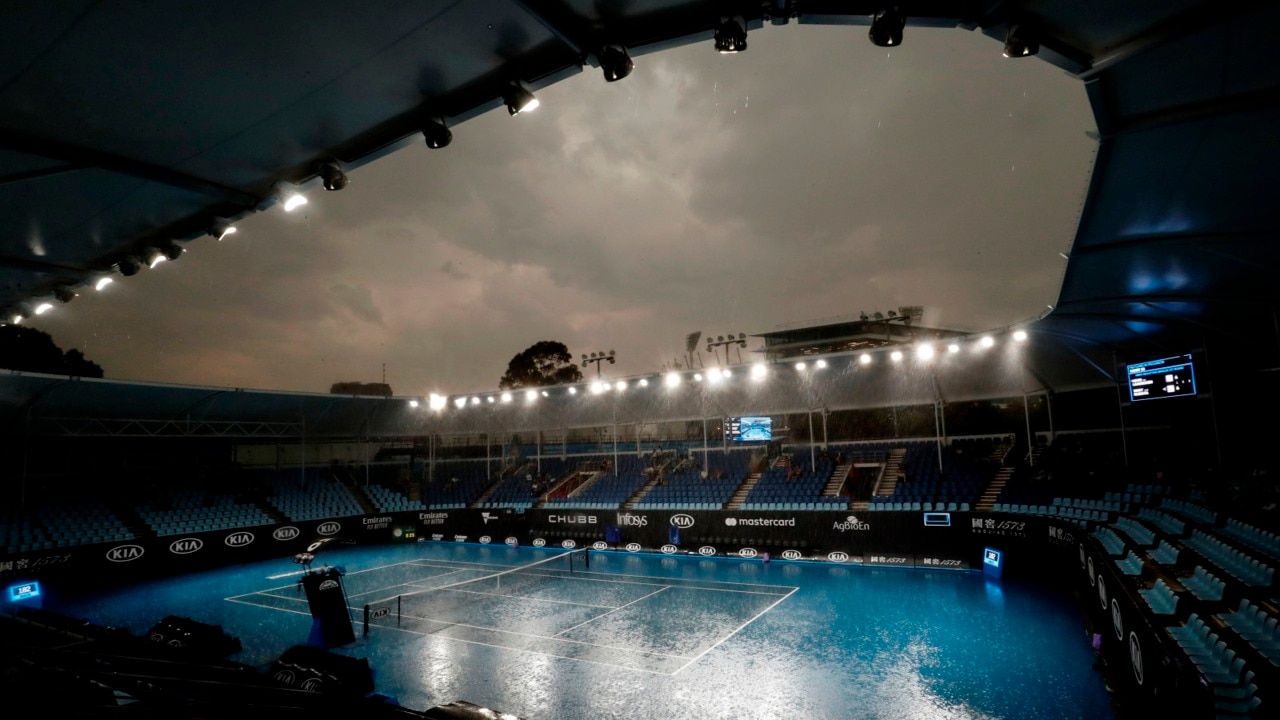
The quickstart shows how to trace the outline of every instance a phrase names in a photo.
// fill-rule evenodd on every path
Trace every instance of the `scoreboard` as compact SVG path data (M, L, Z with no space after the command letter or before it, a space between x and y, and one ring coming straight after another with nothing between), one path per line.
M1180 355L1126 366L1130 401L1139 401L1187 396L1194 396L1197 392L1192 354Z

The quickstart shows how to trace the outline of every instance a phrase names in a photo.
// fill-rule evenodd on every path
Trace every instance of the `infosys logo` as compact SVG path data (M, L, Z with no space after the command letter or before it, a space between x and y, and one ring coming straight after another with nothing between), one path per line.
M276 529L272 534L273 538L278 541L286 541L294 539L300 535L300 531L297 527L291 526L285 526Z
M695 523L695 519L691 516L687 514L678 514L670 517L670 525L681 528L687 528L692 527Z
M648 516L629 513L617 513L616 518L616 523L618 526L631 527L643 527L647 526Z
M141 557L145 552L144 548L138 545L132 544L115 547L106 552L106 557L109 561L116 562L127 562L135 560Z
M171 553L182 555L194 553L202 549L204 544L202 540L198 538L186 538L175 540L169 547Z

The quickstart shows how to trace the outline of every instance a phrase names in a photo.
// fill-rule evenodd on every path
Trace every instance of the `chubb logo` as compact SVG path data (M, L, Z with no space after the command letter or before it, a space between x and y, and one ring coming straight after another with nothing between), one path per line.
M542 538L535 538L532 544L536 547L544 547L546 544L546 540Z
M833 522L833 529L843 532L850 531L868 531L871 529L868 523L860 521L856 516L850 515L847 519L841 522Z
M648 519L647 516L628 513L618 513L616 517L616 524L620 526L639 527L646 527Z
M698 554L704 556L711 556L716 554L716 549L711 546L701 546L698 550Z
M341 529L341 525L336 522L330 521L322 523L317 527L316 532L321 535L328 536L338 533Z
M576 542L571 539L562 540L561 547L565 549L572 549L576 547Z
M608 549L608 544L603 541L597 541L593 543L592 548L596 550L604 550Z
M738 522L737 518L729 517L724 518L724 524L729 527L733 527L737 526Z
M518 545L518 539L514 537L507 537L505 540L505 544L513 547Z
M199 551L203 546L203 541L197 538L185 538L174 541L169 548L171 553L183 555L193 553Z
M793 549L783 550L781 557L786 560L799 560L804 557L800 551Z
M738 552L738 556L745 558L753 558L757 557L758 553L754 548L741 548Z
M339 587L338 581L331 579L322 582L318 587L318 591L323 591L335 589Z
M278 541L286 541L294 539L300 535L300 531L297 527L291 526L285 526L276 529L271 536Z
M482 544L491 544L491 537L487 535L479 537L479 542Z
M674 545L670 544L666 544L661 547L660 550L663 554L673 554L677 552L678 548Z
M234 547L242 547L251 544L254 540L254 534L247 532L236 532L227 536L224 541L227 546Z
M642 549L640 544L632 542L633 543L629 543L625 546L625 550L629 552L638 552Z
M113 562L126 562L135 560L143 555L145 551L141 546L132 544L115 547L107 551L106 555L107 559Z
M294 673L291 670L283 669L275 673L274 678L279 683L290 686L294 685L296 678Z
M847 553L839 551L828 553L827 559L832 562L837 562L842 563L848 561L849 557Z
M670 517L670 525L681 528L687 528L691 527L696 523L693 517L687 514L678 514Z
M1120 609L1116 600L1112 599L1110 603L1113 625L1118 640L1124 640L1123 623L1123 619Z

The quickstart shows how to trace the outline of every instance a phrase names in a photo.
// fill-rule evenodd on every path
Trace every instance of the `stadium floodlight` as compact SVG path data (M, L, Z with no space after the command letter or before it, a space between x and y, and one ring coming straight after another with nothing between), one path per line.
M448 146L452 140L452 133L445 123L443 117L429 117L423 122L422 131L427 147L433 149L440 149Z
M859 356L859 360L860 364L865 365L872 363L872 356L868 353L864 352Z
M1028 338L1028 333L1024 330L1020 329L1013 332L1013 339L1017 342L1025 342Z
M496 402L495 397L492 395L488 395L485 399L488 403L492 404Z
M442 410L447 404L447 397L432 392L429 396L429 408L433 410Z
M637 383L639 387L648 387L649 383L648 378L641 378Z
M529 112L535 110L540 103L529 90L519 83L511 83L503 93L503 100L506 105L510 115L514 116L522 112Z
M419 407L419 401L415 399L409 401L409 405L411 408L415 408Z
M935 353L934 346L930 343L920 343L916 349L916 355L919 360L929 360L933 358Z
M727 380L732 377L732 372L729 368L725 368L721 370L722 378Z
M513 397L510 392L503 392L501 396L502 403L508 403L512 401Z
M989 335L984 335L980 340L978 345L982 348L990 348L994 346L995 342L994 338Z
M308 203L307 198L300 193L297 185L286 181L281 181L276 184L276 196L278 200L282 205L285 212L292 212Z
M798 371L803 371L807 368L807 364L802 361L795 363L795 369Z
M530 403L535 402L539 395L537 390L532 389L528 389L525 393L525 402Z
M952 354L958 353L960 349L960 345L955 342L950 342L947 347L948 352Z
M349 185L349 178L343 171L337 160L333 158L328 158L316 162L315 169L316 174L322 179L324 188L328 191L340 191Z
M34 308L34 314L41 315L47 312L53 308L53 304L45 302L38 305Z
M472 405L476 405L480 404L480 399L478 396L474 396L470 398L470 402Z
M1016 24L1011 24L1006 36L1003 54L1005 58L1015 58L1032 56L1037 54L1039 50L1039 41L1035 34L1025 26Z
M459 397L454 400L455 407L461 409L465 407L467 403L467 398L463 397Z
M568 390L568 394L572 396L577 394L577 388L575 387L569 387Z
M618 391L622 391L626 389L628 385L627 385L626 381L620 380L614 384L614 388Z
M693 377L694 381L697 382L702 382L703 380L703 375L700 373L695 373Z
M606 45L597 52L597 59L607 82L614 82L626 78L633 70L634 64L625 47L621 45Z
M763 380L767 375L767 368L765 364L761 362L753 363L751 374L752 379L758 382Z
M904 29L906 22L906 16L895 7L882 10L873 17L869 32L869 40L878 47L894 47L902 44Z
M710 384L719 384L717 383L724 378L719 368L714 368L714 367L707 371L707 379Z
M722 54L731 54L745 51L747 47L747 32L737 18L728 18L716 29L714 37L715 49Z
M894 350L890 356L891 360L896 363L901 362L903 358L903 353L899 350Z
M551 396L549 392L545 390L542 390L540 394L543 398Z
M664 384L668 387L675 387L681 384L682 379L679 373L675 372L669 372L665 375Z
M95 290L101 292L109 285L114 281L111 277L104 276L99 278L96 282L94 286Z
M219 241L223 240L224 238L237 232L237 228L230 221L223 218L215 218L210 224L207 234Z
M829 365L825 359L820 359L815 362L815 369L824 369Z

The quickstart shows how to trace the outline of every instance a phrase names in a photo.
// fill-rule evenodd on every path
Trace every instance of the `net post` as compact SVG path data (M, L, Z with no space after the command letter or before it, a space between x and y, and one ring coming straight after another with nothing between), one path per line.
M370 608L369 604L365 604L363 610L363 635L366 636L369 634L370 617Z

